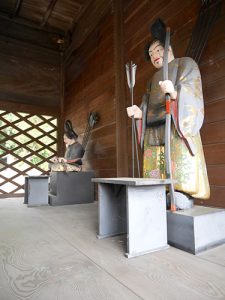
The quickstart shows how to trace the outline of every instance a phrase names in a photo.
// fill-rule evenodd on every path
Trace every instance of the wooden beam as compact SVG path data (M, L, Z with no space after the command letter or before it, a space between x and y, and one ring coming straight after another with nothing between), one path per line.
M221 0L216 0L214 1L203 1L196 23L196 24L192 33L192 36L186 51L185 56L192 57L198 64L200 60L205 47L211 30L220 13L221 7Z
M0 100L0 110L4 110L12 112L21 112L37 114L48 114L59 118L60 114L59 108L53 107L42 106L36 105L23 104L9 101Z
M40 27L44 27L46 24L56 4L57 0L51 0L51 2L50 2L46 12L40 25L42 26Z
M29 27L23 24L18 24L13 22L9 19L5 19L0 17L0 36L7 37L17 40L30 43L31 44L36 45L53 50L64 51L64 45L62 44L57 44L56 40L58 36L58 34L52 33L38 29Z
M17 0L16 3L14 11L10 17L13 18L17 17L17 15L18 15L22 5L23 0Z
M113 0L114 27L114 56L115 78L115 89L116 111L116 149L117 177L128 176L128 157L127 152L127 119L126 108L125 85L125 80L124 76L125 72L124 67L124 33L123 26L124 22L123 15L123 0Z
M111 7L112 0L104 1L106 0L92 0L86 9L82 16L79 20L74 30L72 38L72 42L71 44L66 51L66 61L70 57L75 50L79 48L90 34L95 29L97 25L100 21L106 14Z
M10 55L15 56L18 58L26 58L27 61L31 59L33 61L50 64L56 67L60 66L59 65L59 61L58 59L59 55L59 52L52 49L48 49L37 45L33 45L27 42L25 42L4 36L0 36L0 56L1 54Z
M72 35L74 31L76 26L79 21L79 20L82 16L87 8L90 4L92 0L83 0L82 2L81 9L77 18L73 20L73 24L71 30L70 28L70 32Z
M21 17L10 18L7 13L0 12L0 19L7 20L5 21L9 21L12 23L25 26L29 28L30 28L44 32L49 33L63 35L65 34L65 32L59 29L49 28L49 25L47 28L43 28L39 25L33 22L28 20Z
M60 56L60 117L58 121L58 155L60 156L64 156L64 144L63 140L64 128L65 117L64 108L65 88L65 74L64 55L61 51Z

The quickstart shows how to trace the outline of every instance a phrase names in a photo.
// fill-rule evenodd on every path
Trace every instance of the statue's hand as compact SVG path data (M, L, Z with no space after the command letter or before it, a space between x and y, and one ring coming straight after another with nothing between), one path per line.
M61 157L57 159L59 160L58 161L61 163L66 163L67 161L65 158Z
M58 162L58 157L54 156L56 157L51 158L50 161L54 163Z
M167 80L163 81L159 81L159 83L161 90L164 94L170 94L171 99L176 99L177 97L177 91L176 91L172 82L173 81Z
M130 118L133 117L136 119L142 119L142 110L136 105L134 105L130 107L127 107L127 113Z

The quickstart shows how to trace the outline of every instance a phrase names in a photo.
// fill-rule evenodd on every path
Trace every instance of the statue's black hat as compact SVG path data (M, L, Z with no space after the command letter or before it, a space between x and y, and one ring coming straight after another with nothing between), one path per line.
M161 19L157 18L159 19L154 20L156 21L151 25L150 30L152 36L152 40L148 42L145 46L144 50L145 60L150 60L149 53L149 48L154 41L158 40L163 46L165 45L166 31L166 27L164 23Z
M76 139L78 136L73 129L72 124L70 120L66 120L64 126L64 134L70 139Z

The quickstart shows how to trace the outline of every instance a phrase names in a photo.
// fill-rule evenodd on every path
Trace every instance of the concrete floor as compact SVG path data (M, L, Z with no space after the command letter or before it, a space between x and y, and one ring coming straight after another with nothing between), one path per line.
M177 299L190 300L225 299L225 244L195 256L171 247L165 250L130 259L124 257L126 241L124 236L115 237L101 240L96 239L97 227L97 203L54 207L47 206L29 208L23 204L23 198L15 199L0 199L0 300L32 299L45 300L113 300L158 299L173 300Z

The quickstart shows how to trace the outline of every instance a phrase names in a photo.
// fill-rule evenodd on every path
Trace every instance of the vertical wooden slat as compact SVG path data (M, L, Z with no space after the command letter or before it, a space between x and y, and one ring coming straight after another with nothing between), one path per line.
M125 93L124 67L124 44L123 21L123 0L113 0L114 25L114 55L115 77L115 94L116 116L116 150L117 176L128 176L127 148L127 134L126 130L127 126L126 104Z
M64 55L62 51L60 54L60 95L60 117L58 120L58 155L63 157L64 153L64 152L63 133L64 131L64 104L65 86L65 79L64 81L65 76L64 59Z

